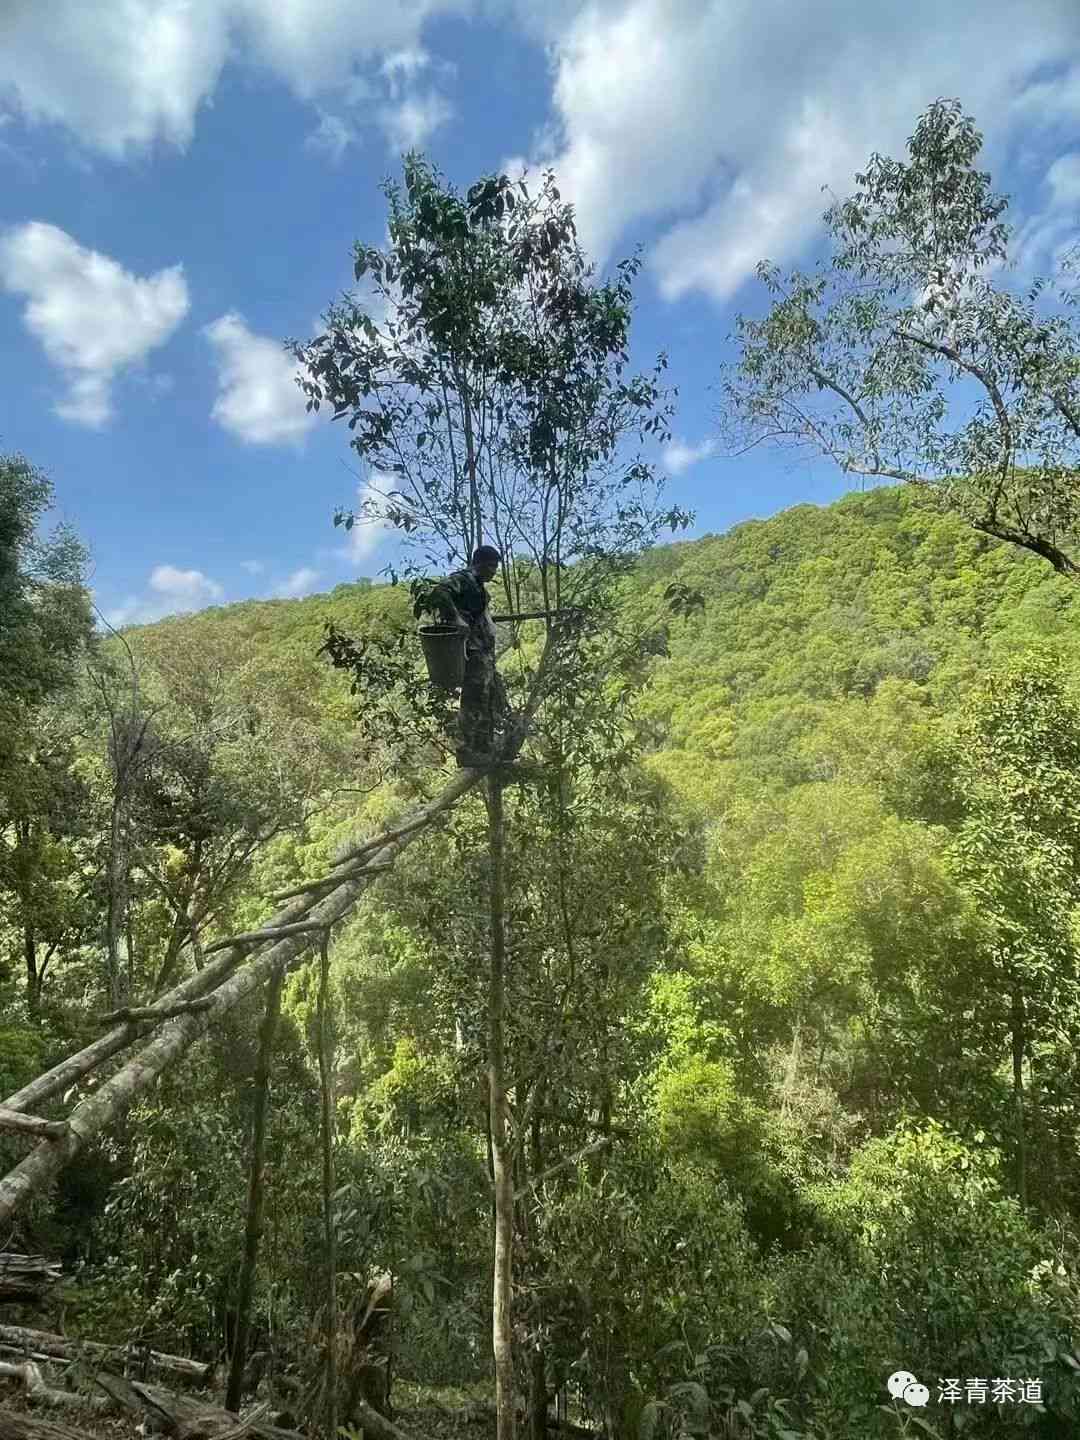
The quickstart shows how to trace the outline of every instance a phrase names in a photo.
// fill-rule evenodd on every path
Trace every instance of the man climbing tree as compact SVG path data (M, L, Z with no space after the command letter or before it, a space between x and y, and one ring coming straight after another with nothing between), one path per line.
M550 172L536 192L504 175L484 177L460 197L422 157L405 160L404 192L388 181L390 247L356 246L354 277L371 287L387 320L377 325L365 298L347 296L325 313L325 334L290 348L304 369L298 380L312 411L324 406L349 426L352 447L372 477L357 513L338 511L337 524L377 521L394 527L418 556L399 568L408 579L430 573L450 556L470 555L473 564L443 581L443 614L470 627L459 762L465 769L494 749L496 722L505 709L484 585L503 564L510 605L545 621L543 646L530 638L522 648L520 680L529 696L506 756L515 755L530 727L540 730L559 798L571 795L574 765L584 765L590 747L572 743L569 710L613 667L610 616L619 579L662 532L686 527L691 516L656 505L663 484L634 445L666 441L672 399L662 384L666 356L648 374L626 374L636 258L619 262L607 284L597 284ZM506 855L514 850L519 801L504 807L501 776L492 774L487 788L489 885L486 1065L493 1193L492 1254L492 1336L498 1440L513 1440L515 1422L514 1310L515 1176L525 1162L521 1140L533 1130L509 1084L518 1029L507 935L521 911L521 897L507 887ZM325 654L351 674L365 717L403 755L445 723L401 636L346 636L329 626ZM476 548L486 532L499 549ZM438 587L422 586L425 606ZM538 1429L547 1406L537 1401Z
M495 664L495 629L489 613L490 597L485 586L497 573L502 557L494 547L483 545L475 549L469 566L454 572L430 591L424 607L438 613L445 623L457 625L467 631L465 670L460 709L460 744L457 751L458 766L469 768L490 763L494 755L496 726L507 713L508 705L505 687Z

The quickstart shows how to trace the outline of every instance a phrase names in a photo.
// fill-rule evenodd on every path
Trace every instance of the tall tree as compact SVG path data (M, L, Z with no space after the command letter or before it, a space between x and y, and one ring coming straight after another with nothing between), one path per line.
M1012 1086L1013 1116L1012 1137L1017 1195L1025 1206L1029 1198L1029 1133L1031 1101L1043 1098L1046 1115L1058 1110L1052 1128L1076 1123L1054 1098L1071 1090L1068 1069L1059 1074L1061 1053L1074 1054L1080 1029L1080 958L1077 923L1080 912L1080 706L1064 684L1055 655L1038 650L1013 660L1002 672L992 675L967 704L942 755L944 793L951 794L957 820L953 849L953 869L976 899L989 933L971 975L992 1056L1007 1060ZM1045 1156L1039 1169L1052 1171L1063 1191L1073 1183L1057 1169L1056 1156Z
M1008 283L1010 230L1004 218L1009 203L977 165L982 138L957 101L938 100L919 118L904 161L873 154L851 197L828 208L824 217L832 254L814 270L784 273L765 260L757 271L772 300L763 319L738 318L734 340L738 354L721 376L721 425L732 452L767 442L834 460L845 472L909 482L981 531L1034 552L1070 578L1080 576L1080 510L1074 477L1080 456L1080 344L1065 273L1020 293Z
M0 456L0 703L3 723L12 723L14 706L34 704L71 682L77 661L90 641L92 622L89 598L83 584L87 552L70 527L59 525L46 537L38 530L53 501L52 483L21 456Z
M80 885L70 883L68 858L82 831L85 794L72 770L73 754L69 724L58 701L75 685L81 660L93 643L92 613L84 583L86 551L69 527L58 526L47 536L40 529L54 498L51 482L21 456L0 456L0 893L7 892L25 966L27 1001L36 1010L45 968L85 911Z
M588 639L611 609L613 580L665 529L690 523L684 512L656 508L660 485L651 467L624 451L628 439L665 436L671 407L660 386L664 356L651 374L624 380L636 259L621 262L609 284L596 284L550 172L535 196L503 175L483 178L461 199L422 158L411 154L405 161L405 193L388 181L389 249L356 246L355 278L370 277L382 318L373 318L371 304L349 296L327 311L327 332L306 345L289 344L306 371L300 382L313 409L327 403L353 432L352 447L377 477L359 511L338 513L346 526L381 518L397 528L430 567L462 561L480 540L492 540L501 551L503 589L513 609L534 594L549 612L569 603L580 608L574 633L552 650L556 619L548 616L549 696L572 693L590 661ZM508 1440L514 1429L511 1301L513 1200L506 1153L505 920L509 907L500 859L505 822L499 775L489 788L491 980L487 1004L489 1096L500 1183L495 1188L493 1330L499 1438ZM326 648L364 694L370 722L404 736L402 705L430 731L438 711L411 655L397 657L395 643L356 642L331 631ZM564 746L547 755L563 785L574 767ZM405 572L417 577L422 567L410 559Z

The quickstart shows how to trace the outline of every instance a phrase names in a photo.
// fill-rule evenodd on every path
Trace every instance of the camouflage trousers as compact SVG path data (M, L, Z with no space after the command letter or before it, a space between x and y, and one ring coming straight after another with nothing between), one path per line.
M509 707L504 683L496 667L494 654L489 651L467 652L461 698L459 728L460 750L476 755L491 755L495 749L496 732L507 715Z

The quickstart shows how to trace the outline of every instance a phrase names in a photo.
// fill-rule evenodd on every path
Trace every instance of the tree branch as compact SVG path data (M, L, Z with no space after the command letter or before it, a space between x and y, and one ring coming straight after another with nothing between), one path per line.
M1003 479L1007 474L1013 451L1013 436L1009 413L997 383L985 368L963 357L954 347L943 342L933 341L904 330L896 330L899 338L947 358L958 367L978 380L983 386L990 398L1002 431L1002 454L999 466L999 473Z
M548 1167L513 1194L516 1203L552 1176L578 1163L583 1159L607 1147L611 1143L612 1135L605 1134L568 1156Z

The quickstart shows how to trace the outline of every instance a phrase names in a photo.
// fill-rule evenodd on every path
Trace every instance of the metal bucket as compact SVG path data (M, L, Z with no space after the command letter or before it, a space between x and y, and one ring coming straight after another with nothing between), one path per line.
M444 624L430 624L419 626L418 631L431 683L443 689L459 689L463 686L465 663L465 632L456 626Z

